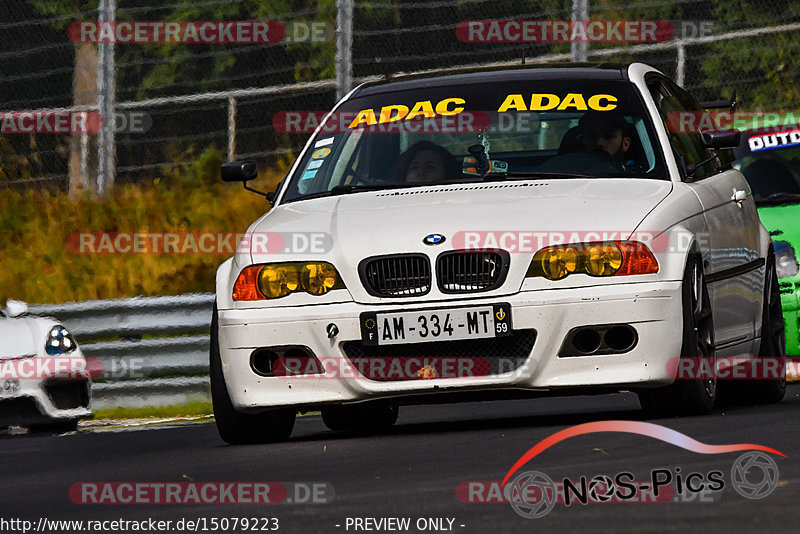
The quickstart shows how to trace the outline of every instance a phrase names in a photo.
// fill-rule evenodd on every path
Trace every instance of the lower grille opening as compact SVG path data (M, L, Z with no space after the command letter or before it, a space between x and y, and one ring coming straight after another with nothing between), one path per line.
M268 377L277 377L324 374L325 370L322 364L311 352L307 347L298 347L273 347L256 349L251 355L250 362L251 369L258 375Z
M361 341L348 341L342 344L345 354L359 373L366 378L377 381L393 381L450 378L464 378L497 375L513 371L521 367L531 354L536 338L536 330L519 330L506 337L382 346L364 346Z
M62 410L87 407L89 403L89 386L87 381L82 380L78 381L68 380L59 380L44 384L44 388L51 401L57 409Z
M633 349L638 343L638 333L633 326L626 324L611 324L609 325L597 325L576 327L569 331L559 352L558 357L568 357L591 356L619 354L626 353Z

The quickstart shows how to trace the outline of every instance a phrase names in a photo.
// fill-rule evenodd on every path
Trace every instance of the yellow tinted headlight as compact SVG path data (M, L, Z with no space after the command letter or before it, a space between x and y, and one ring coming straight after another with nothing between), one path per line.
M586 273L592 276L610 276L615 274L621 267L623 258L622 253L617 245L613 243L600 243L589 245L584 252L584 265Z
M544 253L541 260L542 267L545 277L554 280L560 279L575 271L577 264L577 249L570 247L566 248L556 247L552 247Z
M657 273L659 269L657 261L651 250L643 243L632 241L577 243L566 245L550 246L540 249L534 256L525 277L544 277L551 280L559 280L573 273L594 276L604 276L650 274Z
M345 287L334 266L325 262L292 262L284 263L255 265L249 266L241 272L234 286L233 299L237 301L242 300L259 300L280 298L295 292L306 292L313 295L323 295L333 289L341 289Z
M263 267L258 276L257 281L259 290L268 298L277 298L285 296L297 290L298 284L298 273L295 267L291 264L281 265L267 265Z
M300 272L302 287L309 293L313 295L323 295L336 286L339 280L337 271L330 263L305 263Z

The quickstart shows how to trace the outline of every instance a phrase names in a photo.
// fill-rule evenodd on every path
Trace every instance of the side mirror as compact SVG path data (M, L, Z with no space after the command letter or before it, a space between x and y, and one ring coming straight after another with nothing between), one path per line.
M15 300L6 300L6 315L10 318L18 317L29 314L29 308L27 303L21 301Z
M739 146L741 139L741 132L737 131L702 131L700 133L702 142L706 148L734 148Z
M246 182L255 179L257 176L257 163L251 159L246 161L242 161L228 162L221 165L221 177L224 182Z
M732 113L735 112L738 106L736 91L734 90L732 95L730 99L724 99L708 101L704 101L700 103L703 108L708 110L711 109L726 109L731 111Z

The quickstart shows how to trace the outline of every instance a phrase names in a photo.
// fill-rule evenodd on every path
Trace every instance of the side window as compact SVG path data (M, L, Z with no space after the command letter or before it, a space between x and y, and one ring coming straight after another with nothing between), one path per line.
M685 170L701 163L709 157L710 152L704 145L698 132L684 132L676 129L672 126L678 122L670 119L672 113L687 112L704 112L703 108L687 93L675 85L667 82L666 80L656 79L648 83L648 87L654 99L676 155L682 160ZM713 161L704 164L695 171L694 180L702 179L716 173L716 168Z

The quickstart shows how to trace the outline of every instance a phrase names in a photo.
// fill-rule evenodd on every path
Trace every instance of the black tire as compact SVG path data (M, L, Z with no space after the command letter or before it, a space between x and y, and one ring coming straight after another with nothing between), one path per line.
M774 358L778 360L778 377L770 379L756 380L752 381L750 385L749 398L751 402L760 404L777 403L783 399L786 391L786 367L785 326L780 298L774 255L771 250L766 263L764 298L762 314L761 342L758 358ZM763 371L770 366L760 364L757 368Z
M334 405L324 406L321 410L323 422L329 429L337 431L344 430L356 430L379 431L389 429L396 421L399 414L399 404L393 400L379 400L347 405Z
M683 325L681 358L692 358L693 364L687 367L691 369L700 369L699 358L709 359L708 369L715 369L715 354L713 316L700 256L692 253L688 258L682 286ZM717 379L714 377L690 379L677 377L674 383L664 388L638 390L639 400L646 413L653 416L672 416L705 414L713 409L717 395Z
M219 351L217 306L215 302L213 310L210 339L210 370L212 401L217 429L222 439L229 444L244 444L265 443L286 441L292 433L297 411L293 408L275 409L256 414L247 414L239 412L232 405L223 374Z

